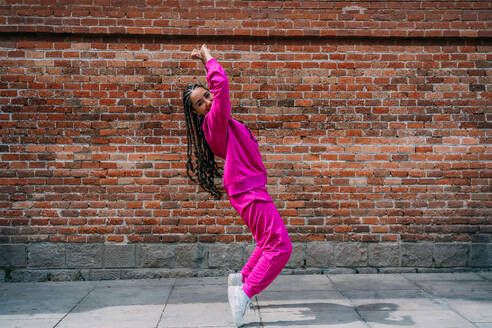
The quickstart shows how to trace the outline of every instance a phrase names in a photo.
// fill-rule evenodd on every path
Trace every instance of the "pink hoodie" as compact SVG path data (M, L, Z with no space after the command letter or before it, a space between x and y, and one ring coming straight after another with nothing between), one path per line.
M236 120L230 117L231 111L231 106L229 98L229 89L228 80L224 70L214 58L207 62L205 66L207 70L207 78L213 97L213 102L210 110L205 116L203 124L203 129L206 140L215 155L225 159L224 174L223 181L226 192L231 196L244 192L256 187L266 185L267 181L267 177L266 170L262 162L256 138L253 135L245 126Z

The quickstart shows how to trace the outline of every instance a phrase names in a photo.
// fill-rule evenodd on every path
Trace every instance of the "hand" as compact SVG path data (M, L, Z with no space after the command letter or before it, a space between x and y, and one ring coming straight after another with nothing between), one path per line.
M210 52L206 44L203 44L200 49L200 54L202 57L203 58L211 57Z
M204 65L211 59L213 58L210 53L210 51L207 47L206 44L203 44L200 49L199 52L196 48L192 50L191 57L193 59L200 59Z
M198 50L197 49L193 49L192 53L191 54L191 58L194 59L198 59L202 60L202 56Z

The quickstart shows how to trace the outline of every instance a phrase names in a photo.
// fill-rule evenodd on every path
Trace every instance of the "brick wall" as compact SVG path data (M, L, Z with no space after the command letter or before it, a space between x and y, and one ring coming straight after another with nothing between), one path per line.
M53 0L31 1L7 0L0 7L0 32L47 32L51 33L159 35L216 36L293 36L297 37L316 36L336 36L343 37L360 36L383 37L488 37L492 36L490 25L492 1L486 0L448 1L444 0L404 1L341 1L337 0L305 1L249 1L231 0L227 1L195 0L178 1L152 0L135 1L127 0L89 0L67 1Z
M194 244L204 247L208 265L215 263L207 249L215 244L252 241L251 235L226 198L216 202L185 177L186 135L180 90L197 79L205 83L205 72L201 64L188 58L191 50L205 41L229 75L233 116L244 121L256 134L269 177L269 190L301 255L290 267L309 267L309 249L329 248L332 253L345 242L378 251L371 243L397 250L399 260L386 266L401 267L406 246L418 242L430 246L425 266L416 262L411 267L434 267L444 244L455 248L466 260L451 266L492 266L491 153L491 48L491 1L344 2L328 1L301 2L275 1L148 1L143 8L121 1L85 1L68 7L47 0L38 5L17 0L0 5L0 244L0 269L37 267L29 243L54 244L137 244L144 248L160 243L174 248ZM321 267L362 265L323 259ZM139 260L134 247L125 267L134 267ZM78 267L66 259L59 268ZM372 266L368 254L363 266ZM232 268L226 264L210 268ZM19 246L12 256L13 243Z

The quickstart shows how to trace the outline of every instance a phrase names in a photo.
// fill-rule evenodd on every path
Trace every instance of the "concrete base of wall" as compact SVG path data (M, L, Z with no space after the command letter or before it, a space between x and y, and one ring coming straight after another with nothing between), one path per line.
M206 276L223 276L230 272L239 271L256 246L248 243L217 244L74 244L32 243L34 244L20 244L0 245L0 281L22 282L35 281L62 281L85 280L131 279ZM285 274L340 273L386 273L492 271L492 244L486 243L361 243L313 242L311 243L294 243L292 255L283 272Z

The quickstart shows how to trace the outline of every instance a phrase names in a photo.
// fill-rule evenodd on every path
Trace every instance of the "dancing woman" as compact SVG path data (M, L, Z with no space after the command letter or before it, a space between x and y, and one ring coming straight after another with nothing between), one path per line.
M228 298L234 321L238 328L244 324L243 317L253 296L257 295L273 282L289 260L292 250L292 245L283 221L266 188L267 178L266 170L262 162L257 140L246 126L231 116L228 79L223 69L204 44L200 49L194 49L191 54L191 58L201 60L207 71L207 79L210 89L198 83L189 86L183 93L183 103L187 126L188 148L187 174L194 182L193 173L197 178L199 185L217 199L221 197L221 190L216 186L214 178L222 176L215 159L215 155L224 159L223 184L231 204L241 216L244 222L249 228L257 244L256 248L239 274L229 274Z

